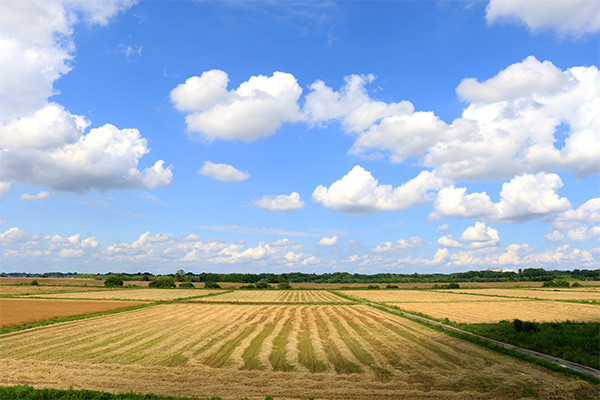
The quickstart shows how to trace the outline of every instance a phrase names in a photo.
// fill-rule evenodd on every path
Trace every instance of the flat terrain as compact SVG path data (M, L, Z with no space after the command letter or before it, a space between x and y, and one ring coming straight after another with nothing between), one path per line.
M411 321L362 305L250 305L185 303L158 305L142 309L0 335L0 385L26 384L62 388L72 387L121 392L130 391L171 395L238 399L242 397L262 398L269 394L277 399L307 398L364 399L432 398L453 399L499 399L528 397L551 398L597 398L600 393L597 386L575 378L570 378L446 335Z
M86 287L82 286L78 287L74 286L44 286L22 285L0 285L0 295L17 295L54 293L61 292L73 292L96 291L103 290L98 287Z
M114 300L118 299L129 300L147 300L151 301L168 300L201 296L222 292L223 291L217 290L191 289L118 289L120 290L102 291L94 291L78 293L67 293L44 295L45 298L68 299L99 299Z
M475 302L492 301L512 301L512 299L501 297L490 297L474 295L469 295L436 291L410 290L358 290L352 291L342 291L340 292L357 298L361 298L376 302L387 303L426 302L460 302L471 301Z
M567 289L563 290L557 289L544 290L540 289L531 289L527 290L523 289L463 289L452 290L449 292L458 293L464 293L477 295L500 296L523 298L530 298L556 300L584 300L591 301L593 300L600 301L600 292L594 288L583 288L581 289Z
M293 290L289 291L267 290L237 290L237 291L226 293L221 295L198 299L198 301L205 302L228 302L251 303L349 303L349 301L341 297L326 291L310 290Z
M141 302L126 302L120 301L116 302L106 301L76 301L64 300L60 301L54 300L5 298L0 300L0 327L20 325L62 317L76 316L109 311L130 307L142 304Z
M476 323L498 322L502 320L508 320L519 319L527 321L544 322L574 321L581 322L600 322L600 305L548 301L536 301L519 300L515 301L460 302L444 303L389 303L405 311L422 313L431 317L440 319L447 318L453 322Z

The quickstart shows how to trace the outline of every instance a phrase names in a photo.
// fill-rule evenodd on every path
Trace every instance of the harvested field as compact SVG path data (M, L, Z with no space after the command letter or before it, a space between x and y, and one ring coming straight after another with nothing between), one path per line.
M171 300L179 298L184 298L207 295L222 292L219 290L180 289L118 289L118 290L86 292L82 293L65 293L48 295L42 296L46 298L69 299L77 299L122 300L147 300L151 301L166 300Z
M263 290L238 290L221 295L198 299L198 301L205 302L223 302L256 303L349 303L349 301L341 297L326 291L305 290L289 291Z
M556 290L551 290L531 289L531 290L515 289L461 289L451 290L448 292L459 293L466 293L470 295L506 296L508 297L529 298L556 300L584 300L591 301L593 300L600 301L600 292L588 289Z
M0 299L0 327L20 325L62 317L77 316L109 311L130 307L142 304L142 302L133 302L87 301L57 300L27 299L14 299Z
M84 287L62 286L43 286L21 285L0 285L0 295L15 295L38 294L50 293L65 292L74 292L95 291L102 290L98 287Z
M346 294L358 298L363 298L371 301L383 303L406 303L415 302L419 303L423 302L427 303L436 302L463 302L468 301L472 302L493 301L513 301L515 300L501 297L488 297L436 291L412 290L361 290L359 291L341 291L340 293Z
M43 278L21 277L0 277L0 285L11 284L30 284L34 279L41 285L53 285L76 286L104 286L104 280L77 278Z
M519 300L513 301L463 302L441 303L394 303L393 305L405 311L421 313L439 319L447 318L451 321L469 323L487 323L518 319L539 322L554 322L567 320L585 322L600 322L600 305L545 301L535 301Z
M168 395L238 399L242 396L261 398L270 395L278 399L307 398L364 399L432 398L455 399L504 399L535 395L541 398L595 398L599 395L598 387L581 380L570 378L446 335L405 319L362 305L264 305L168 304L0 336L0 385L27 384L65 388L72 387L121 392L130 391Z

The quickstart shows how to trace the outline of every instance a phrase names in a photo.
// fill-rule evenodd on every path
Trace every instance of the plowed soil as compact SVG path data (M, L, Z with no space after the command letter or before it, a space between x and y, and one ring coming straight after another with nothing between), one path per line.
M29 299L11 299L0 299L0 327L28 324L40 321L44 321L60 317L78 316L115 310L143 304L142 302L126 302L120 301L116 302L106 301L81 301L59 300Z

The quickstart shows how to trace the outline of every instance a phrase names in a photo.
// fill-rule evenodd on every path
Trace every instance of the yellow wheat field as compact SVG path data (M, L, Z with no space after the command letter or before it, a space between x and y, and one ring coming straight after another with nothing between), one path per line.
M260 398L270 395L277 399L399 399L496 399L519 398L535 392L540 398L595 398L599 393L598 386L574 378L570 378L446 335L405 319L362 305L240 305L188 303L161 305L129 312L39 328L0 336L0 385L29 384L62 388L70 387L125 392L129 391L169 395L237 399L241 397Z
M279 291L277 290L238 290L216 296L206 297L197 300L201 302L223 302L256 303L348 303L349 301L341 297L326 291L308 290Z
M418 312L439 319L447 318L455 322L474 323L486 323L517 319L540 322L574 321L589 322L600 322L600 305L547 301L532 301L522 300L517 301L460 302L444 303L394 303L393 305L403 310L411 312Z
M533 298L555 300L593 300L600 301L600 292L593 290L586 289L580 290L546 290L536 289L532 290L514 289L459 289L450 291L454 293L463 293L485 295L501 296L525 298Z
M65 293L40 296L45 298L68 299L78 299L125 300L171 300L179 298L186 298L198 296L202 296L222 292L218 290L180 289L124 289L122 290L98 291L79 293Z
M353 291L342 291L340 292L357 298L362 298L376 302L393 303L400 302L404 303L409 302L456 302L473 301L477 302L484 301L492 301L514 300L500 297L488 297L473 295L466 295L462 294L433 291L411 290L359 290Z

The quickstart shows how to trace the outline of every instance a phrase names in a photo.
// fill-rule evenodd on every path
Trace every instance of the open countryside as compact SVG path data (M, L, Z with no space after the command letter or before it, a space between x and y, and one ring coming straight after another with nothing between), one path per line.
M529 298L530 292L551 294L592 294L592 300L598 297L595 282L582 288L557 291L537 289L472 289L465 293L425 289L370 289L330 291L323 289L302 290L184 289L131 288L88 291L89 287L69 286L69 293L39 295L16 293L7 289L25 287L26 281L20 281L18 286L2 285L5 295L0 301L0 315L8 315L9 306L23 314L37 310L37 320L52 319L63 309L78 310L93 303L97 307L86 310L88 314L137 305L144 299L148 307L0 334L0 385L26 384L36 387L81 388L113 392L134 392L202 398L216 396L226 399L239 399L241 393L251 398L300 399L316 398L355 399L437 398L442 399L500 399L526 397L577 399L591 398L600 394L600 384L555 372L469 342L402 317L370 307L367 303L387 304L422 315L459 322L489 322L519 318L530 322L573 320L600 323L600 305ZM3 317L3 326L33 322ZM506 291L522 297L503 296Z

